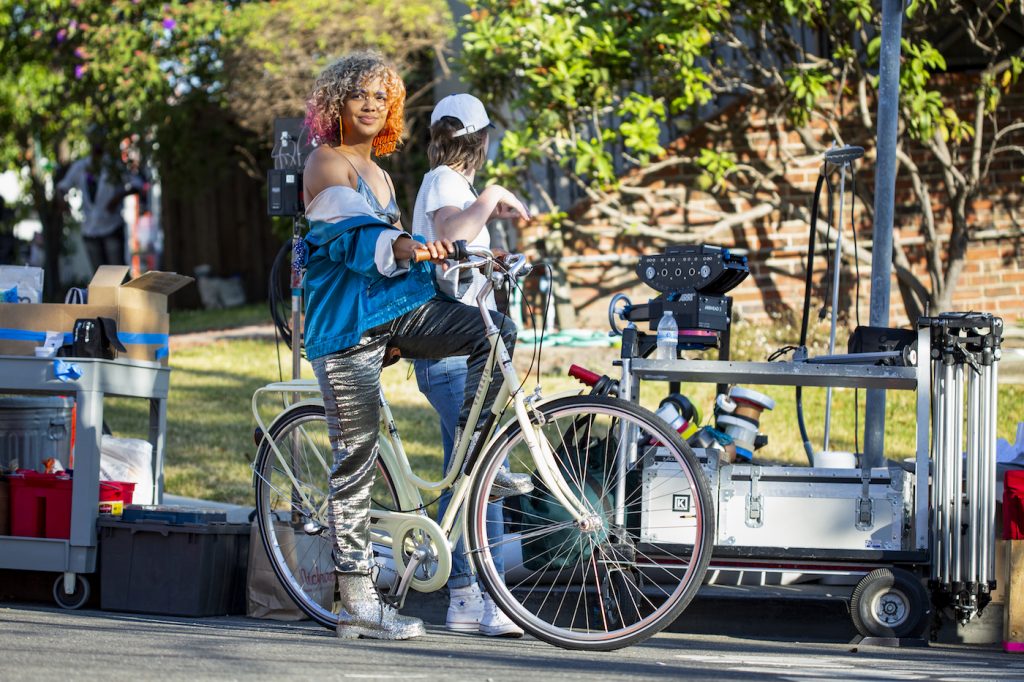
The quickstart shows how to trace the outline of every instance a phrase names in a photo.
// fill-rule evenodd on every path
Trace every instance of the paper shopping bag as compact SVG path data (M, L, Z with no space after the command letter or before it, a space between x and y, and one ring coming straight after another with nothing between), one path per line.
M330 541L328 537L307 535L300 530L296 531L286 524L276 524L275 531L279 545L294 575L302 586L305 592L315 598L322 607L331 610L334 601L335 585ZM247 580L247 613L249 617L288 621L303 620L305 616L292 600L276 575L260 539L258 525L254 521L251 531L251 550Z

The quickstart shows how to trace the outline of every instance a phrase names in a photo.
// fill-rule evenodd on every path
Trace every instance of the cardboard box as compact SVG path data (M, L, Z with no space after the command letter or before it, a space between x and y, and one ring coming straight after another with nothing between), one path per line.
M115 352L115 356L137 360L167 362L169 334L168 296L194 280L190 277L171 273L152 271L125 282L130 267L107 265L98 269L88 286L88 305L60 304L0 304L0 355L33 355L35 347L42 345L46 331L63 332L68 343L76 320L84 318L109 317L116 321L119 338L127 350L126 354Z

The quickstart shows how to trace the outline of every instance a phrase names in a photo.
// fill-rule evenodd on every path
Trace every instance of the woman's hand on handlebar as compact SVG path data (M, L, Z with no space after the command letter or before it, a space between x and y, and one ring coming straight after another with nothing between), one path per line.
M400 237L393 242L392 247L396 260L411 260L418 262L428 260L436 264L444 266L449 253L455 249L450 240L438 240L430 241L424 244L407 237Z

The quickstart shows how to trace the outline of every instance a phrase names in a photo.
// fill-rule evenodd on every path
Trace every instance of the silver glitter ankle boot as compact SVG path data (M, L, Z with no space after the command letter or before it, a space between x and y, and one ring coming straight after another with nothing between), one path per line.
M502 466L496 474L493 483L490 493L490 499L494 500L519 495L527 494L533 491L534 487L531 475L512 473L507 466ZM479 437L479 431L473 434L466 452L468 456L473 450ZM462 427L457 427L454 443L458 444L463 434Z
M338 574L339 602L342 608L339 623L336 629L337 636L342 639L355 639L360 637L385 640L403 640L425 635L424 623L418 618L399 615L396 609L382 601L370 576L363 574L343 574Z
M527 474L512 473L507 467L501 467L496 474L494 480L490 493L491 499L496 499L531 493L534 488L531 475Z

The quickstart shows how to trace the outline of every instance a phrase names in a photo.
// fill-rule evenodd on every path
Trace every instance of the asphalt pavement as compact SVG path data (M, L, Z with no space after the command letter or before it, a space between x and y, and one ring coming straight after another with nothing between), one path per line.
M87 611L70 612L36 605L0 606L0 678L7 680L192 680L281 679L338 680L507 680L517 682L559 680L884 680L993 680L1024 679L1024 657L1009 655L990 647L951 645L895 649L844 644L762 640L701 634L661 634L641 645L614 652L594 653L564 651L530 638L507 640L447 633L441 626L429 626L427 636L408 642L338 641L331 632L310 624L286 624L235 617L194 619Z

